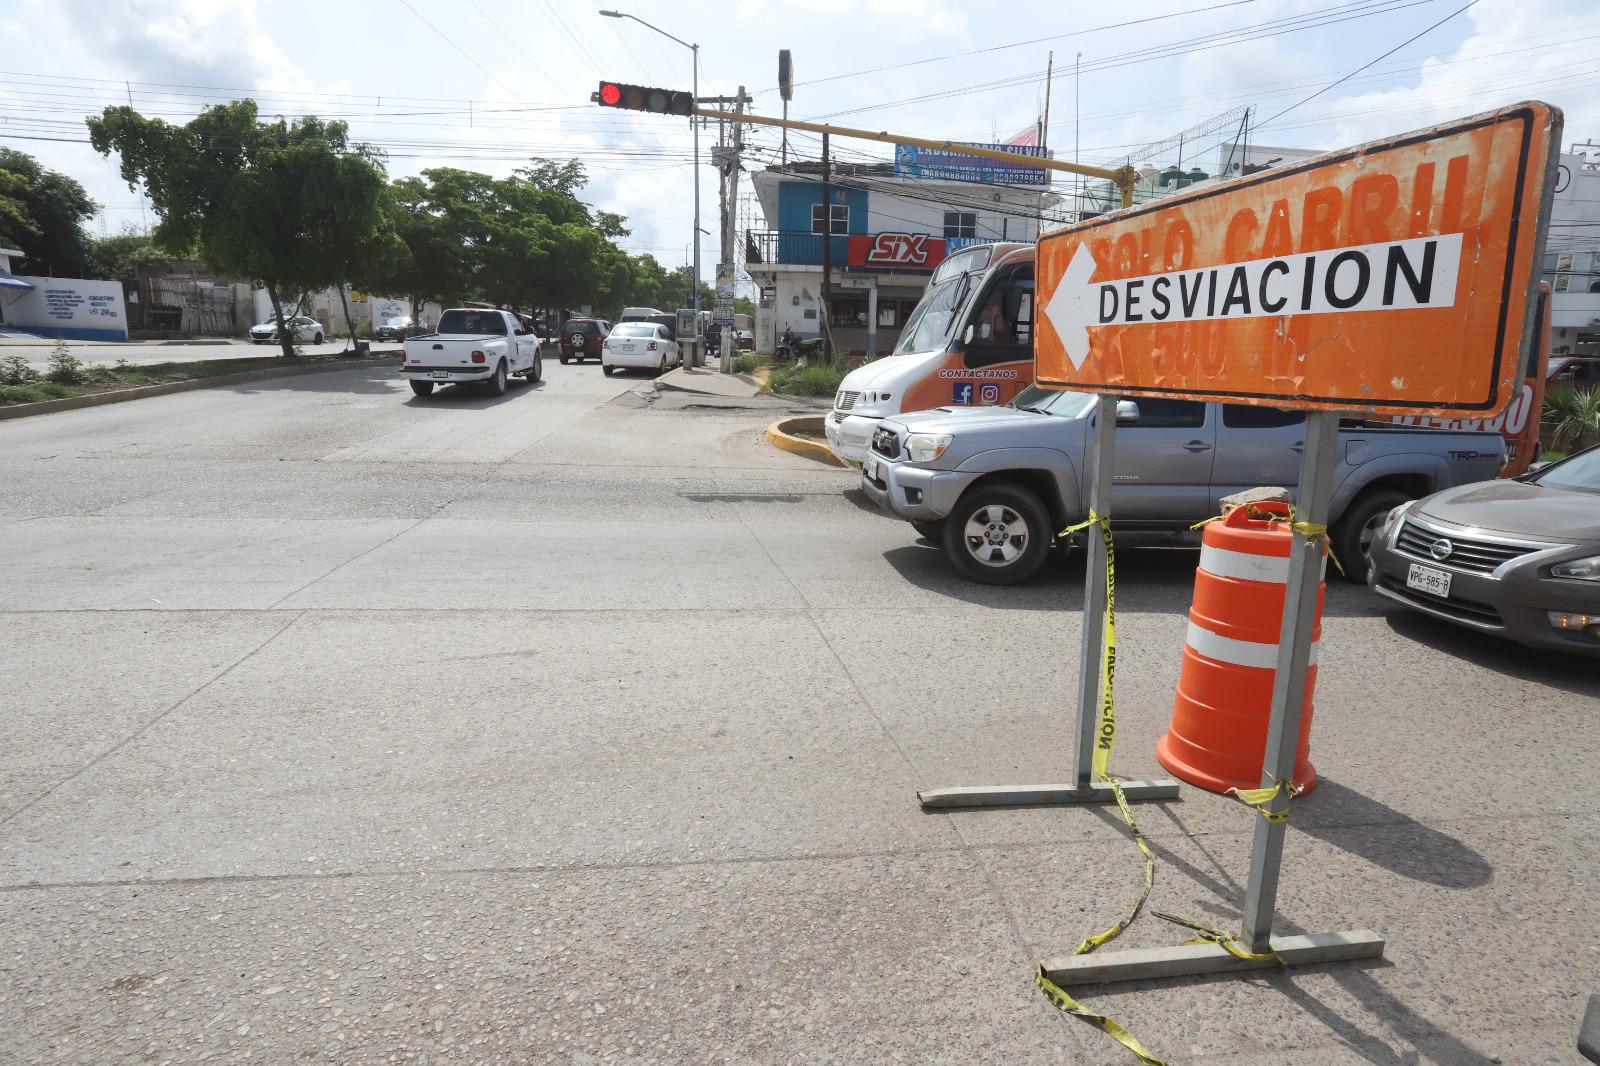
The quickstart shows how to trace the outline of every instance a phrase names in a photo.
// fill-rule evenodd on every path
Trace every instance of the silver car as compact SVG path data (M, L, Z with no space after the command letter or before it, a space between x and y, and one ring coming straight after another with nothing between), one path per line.
M1395 508L1379 529L1371 550L1370 585L1382 596L1413 609L1473 629L1503 635L1529 646L1600 656L1600 447L1593 447L1515 479L1455 487Z

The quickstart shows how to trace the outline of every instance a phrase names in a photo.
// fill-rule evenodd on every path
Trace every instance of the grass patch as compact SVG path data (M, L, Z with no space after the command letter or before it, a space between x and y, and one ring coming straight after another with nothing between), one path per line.
M830 398L836 393L849 368L839 365L809 365L802 367L787 365L773 369L771 377L771 392L775 394Z
M763 360L759 356L752 354L745 354L735 357L732 361L732 369L734 373L749 375L753 373L757 368L763 364Z
M315 357L286 361L280 356L159 363L134 365L120 359L115 365L83 364L70 355L64 359L52 357L51 367L43 372L31 370L19 356L0 363L0 406L24 404L196 379L205 379L264 369L339 361L339 356Z

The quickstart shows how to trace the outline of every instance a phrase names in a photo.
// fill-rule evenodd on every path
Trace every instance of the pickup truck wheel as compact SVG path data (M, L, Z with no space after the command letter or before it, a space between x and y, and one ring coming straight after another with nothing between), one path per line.
M433 393L435 386L432 381L411 380L409 383L414 394L419 397L424 397L429 396Z
M497 365L494 374L489 380L488 387L491 394L497 396L504 396L507 391L507 373L505 361L501 360Z
M1036 572L1046 559L1053 537L1047 512L1038 497L1027 489L1010 483L978 487L966 494L945 521L943 529L943 548L956 569L971 580L990 585L1014 585L1026 580Z
M912 522L913 528L924 538L937 542L942 542L944 526L937 522Z
M531 370L525 376L525 381L529 384L536 383L542 380L542 356L536 351Z
M1390 510L1406 502L1410 497L1396 490L1380 489L1366 493L1353 502L1330 531L1331 546L1348 580L1365 583L1370 569L1370 549L1378 529Z

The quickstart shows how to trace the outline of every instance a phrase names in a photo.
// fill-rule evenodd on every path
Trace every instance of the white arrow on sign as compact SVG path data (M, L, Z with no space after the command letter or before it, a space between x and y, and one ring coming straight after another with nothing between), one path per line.
M1079 243L1045 310L1075 368L1080 368L1089 353L1088 326L1099 324L1096 289L1089 284L1095 268L1095 260L1086 243Z

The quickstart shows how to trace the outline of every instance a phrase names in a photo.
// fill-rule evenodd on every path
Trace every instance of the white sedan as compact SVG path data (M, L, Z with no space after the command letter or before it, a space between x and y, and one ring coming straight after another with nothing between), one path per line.
M620 323L612 329L602 344L601 360L603 372L607 375L620 368L637 368L664 371L670 366L682 363L679 346L665 325L651 322Z
M287 318L286 323L294 340L299 341L309 340L316 345L324 342L324 331L322 325L314 318L304 315ZM252 343L268 343L278 340L276 320L270 319L250 328L249 337Z

